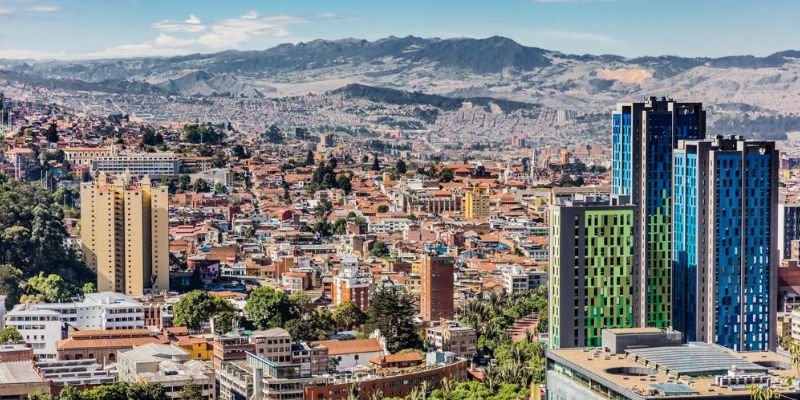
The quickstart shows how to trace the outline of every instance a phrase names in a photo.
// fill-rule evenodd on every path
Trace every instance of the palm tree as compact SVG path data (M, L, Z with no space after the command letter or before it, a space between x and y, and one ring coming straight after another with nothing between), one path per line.
M446 377L442 379L440 384L440 388L442 395L442 400L453 400L452 394L454 386L451 380Z
M358 392L358 386L354 383L352 383L348 388L348 393L347 400L357 400L359 399Z
M781 398L781 394L772 388L767 388L755 385L748 386L748 390L751 396L752 400L777 400Z
M495 390L500 380L500 377L498 369L495 364L491 363L484 368L483 375L483 383L486 388L492 391Z
M369 397L369 400L381 400L385 397L384 396L383 392L379 389L377 390L372 392Z
M423 396L419 387L413 387L410 391L408 397L409 400L422 400Z

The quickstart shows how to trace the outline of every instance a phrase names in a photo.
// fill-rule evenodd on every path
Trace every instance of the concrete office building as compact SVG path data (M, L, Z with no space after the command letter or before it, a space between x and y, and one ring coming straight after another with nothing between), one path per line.
M422 259L420 267L420 311L421 317L424 322L428 322L443 319L453 319L454 315L454 259L450 257L437 256L425 254Z
M652 97L643 102L618 104L612 115L612 193L618 195L628 195L635 206L637 264L634 270L634 281L633 294L637 301L633 306L637 326L650 326L664 328L670 326L671 308L671 201L672 183L671 176L672 150L679 140L690 139L704 139L706 132L706 115L701 103L680 103L670 99Z
M739 351L775 350L777 336L774 331L776 326L778 267L778 174L779 158L774 142L747 141L740 137L718 137L712 140L680 142L674 152L674 175L673 324L688 340L718 344Z
M140 329L145 327L145 316L142 304L130 297L120 293L103 292L87 294L82 302L36 304L39 309L57 311L60 315L63 322L77 329L84 330Z
M57 358L57 342L62 339L62 323L60 314L54 310L41 309L35 304L19 304L6 314L5 319L5 326L17 329L26 343L31 345L35 357L40 360L51 360Z
M191 359L189 353L177 346L166 344L150 343L125 351L119 351L116 366L119 381L133 383L151 383L163 385L169 399L181 399L180 394L184 387L193 384L199 386L204 399L214 399L214 372L205 362Z
M168 192L166 188L153 186L148 176L137 182L125 174L112 182L102 172L95 182L81 184L81 240L84 258L88 265L98 272L97 289L102 292L119 292L134 296L169 290Z
M549 334L552 348L587 347L599 346L601 339L601 330L607 328L623 328L636 326L634 313L633 274L636 258L634 243L634 217L635 207L631 205L617 205L628 201L625 197L613 199L615 204L610 204L608 198L579 197L571 201L564 201L562 205L555 205L550 207L550 224L549 313Z
M94 174L104 173L117 174L128 173L137 177L141 177L148 176L155 179L165 176L175 177L180 170L180 160L175 153L169 152L147 153L118 153L116 148L112 147L110 155L98 155L90 160L91 169Z
M465 192L464 197L464 204L463 208L464 212L464 218L468 220L477 219L483 219L488 218L490 209L489 202L489 197L484 188L475 187L470 190Z

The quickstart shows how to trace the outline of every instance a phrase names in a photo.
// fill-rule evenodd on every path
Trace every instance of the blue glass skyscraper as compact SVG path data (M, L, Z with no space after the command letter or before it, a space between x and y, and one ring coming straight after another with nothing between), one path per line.
M671 241L672 151L680 139L704 139L706 130L705 112L701 103L680 103L670 99L652 97L644 102L618 104L616 111L612 113L612 150L613 154L612 171L612 194L629 195L636 211L636 244L638 264L634 270L634 289L636 325L665 328L670 326L671 312Z
M715 140L680 141L673 155L674 188L673 225L673 326L684 333L687 340L714 343L739 351L773 350L776 343L775 326L777 305L778 221L778 171L779 159L774 142L746 141L739 137L723 138L718 136Z

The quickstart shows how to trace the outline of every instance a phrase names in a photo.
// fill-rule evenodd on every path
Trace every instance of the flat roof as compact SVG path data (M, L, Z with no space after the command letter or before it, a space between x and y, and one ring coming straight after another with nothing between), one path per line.
M34 370L32 361L21 361L17 362L0 362L0 385L11 384L34 383L42 383L43 381Z
M755 352L736 352L712 345L707 345L731 356L725 369L725 373L719 374L707 373L701 376L691 376L687 375L676 377L675 373L656 368L655 364L647 364L643 357L637 360L631 352L660 349L656 348L629 350L627 355L609 353L597 348L576 348L547 350L547 358L578 372L592 380L618 391L625 392L633 398L647 399L654 398L664 398L664 396L649 394L648 390L671 389L677 390L679 387L667 386L651 386L675 384L682 385L683 397L711 397L743 394L741 390L716 386L715 375L727 375L727 370L734 365L740 370L744 370L746 365L755 365L761 367L758 363L769 365L783 365L783 367L765 368L776 381L780 381L783 377L794 376L794 371L789 362L789 358L778 353L765 351ZM688 357L690 361L699 365L708 361L701 359L690 360L697 352L683 350L683 357ZM662 347L661 349L672 352L682 352L681 348L690 345ZM633 368L642 374L625 374L619 370ZM696 393L688 394L686 387L690 388ZM780 386L779 391L785 392L789 390ZM690 367L692 371L700 368Z
M705 376L715 374L723 374L734 366L741 371L757 373L766 373L768 368L746 361L715 345L704 343L692 342L684 346L675 346L629 349L627 353L641 360L645 360L647 365L664 369L677 375L698 376Z

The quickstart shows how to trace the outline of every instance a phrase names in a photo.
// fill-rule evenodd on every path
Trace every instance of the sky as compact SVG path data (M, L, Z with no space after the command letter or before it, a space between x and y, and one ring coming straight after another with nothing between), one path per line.
M800 49L800 1L794 0L354 0L0 0L0 58L73 59L160 56L215 52L230 49L253 50L317 39L363 38L373 40L393 35L449 38L505 36L525 45L578 54L614 54L632 57L645 55L716 56L750 54L761 56L788 49Z

